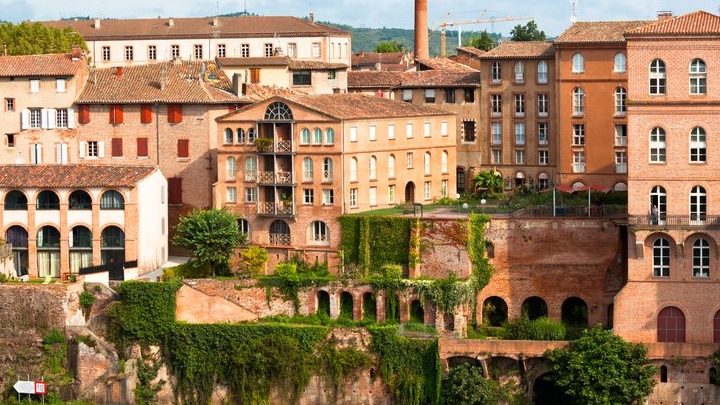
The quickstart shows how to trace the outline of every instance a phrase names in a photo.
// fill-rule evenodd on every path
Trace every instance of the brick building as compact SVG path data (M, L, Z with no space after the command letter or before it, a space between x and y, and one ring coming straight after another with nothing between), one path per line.
M555 181L557 140L554 48L552 42L527 41L523 42L506 42L477 56L481 63L480 71L484 72L480 100L480 156L481 168L485 170L494 168L502 173L506 191L522 186L546 188Z
M3 108L0 117L3 140L0 146L0 163L5 164L28 163L67 163L69 159L69 150L76 148L76 116L73 104L80 93L88 74L88 66L79 48L75 48L71 54L56 54L0 57L0 91L2 95Z
M411 54L403 52L388 52L384 53L372 52L366 52L362 51L351 56L351 67L353 71L405 71L412 67L414 63Z
M628 60L623 33L646 24L648 21L604 21L600 22L577 22L561 34L555 41L557 133L558 137L558 183L571 186L598 185L623 190L627 189L627 101Z
M351 62L351 36L349 32L300 18L285 16L239 16L235 17L118 19L68 20L42 22L47 26L59 28L70 28L81 35L86 41L93 64L102 67L153 63L177 59L188 60L213 60L218 57L250 57L287 56L294 58L332 63L341 63L349 66Z
M300 95L272 98L218 118L218 180L215 190L215 206L225 207L242 216L241 229L248 234L250 242L269 248L272 263L282 260L295 251L301 251L311 261L328 262L333 269L339 263L340 229L337 216L396 205L405 202L429 203L449 194L455 187L455 142L451 135L455 133L455 116L439 109L379 98L350 94L330 95Z
M125 262L136 261L138 274L154 270L166 262L168 237L167 212L167 183L161 172L154 166L65 164L61 165L0 165L0 226L6 239L12 246L17 276L27 275L32 278L41 277L65 277L70 274L76 274L82 268L100 265L111 266L123 266Z

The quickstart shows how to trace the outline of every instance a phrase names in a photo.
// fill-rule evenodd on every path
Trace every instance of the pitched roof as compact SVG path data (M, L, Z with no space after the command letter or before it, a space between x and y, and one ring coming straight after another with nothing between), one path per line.
M453 87L479 87L480 83L480 72L475 70L468 72L463 72L435 70L426 70L415 72L352 71L348 71L348 88L353 89L369 88L373 89L382 88L430 88Z
M374 67L379 64L380 69L386 71L405 71L412 63L408 60L403 52L391 52L387 53L369 52L362 52L351 55L351 63L354 69L359 69L363 67Z
M477 70L471 67L448 58L441 58L424 59L416 58L416 64L419 70L437 70L461 72L477 72Z
M284 97L299 94L291 89L286 88L247 83L243 83L243 95L254 102L262 101L274 97Z
M700 10L689 14L684 15L657 21L631 30L626 33L626 36L645 35L720 35L720 16L709 13L705 11Z
M350 36L348 32L332 27L295 17L285 16L239 16L237 17L218 17L218 24L214 25L214 17L188 18L112 19L106 19L100 20L100 27L95 29L95 20L71 20L47 21L42 23L48 26L60 28L69 27L80 34L88 41L97 40L140 38L148 39L153 38L211 38L286 37L339 35L344 36Z
M271 57L251 57L245 58L231 57L217 58L218 63L224 67L269 67L271 66L286 67L290 70L328 70L347 69L347 65L340 63L329 63L320 61L296 59L285 56L273 56Z
M141 180L157 170L156 166L106 165L72 164L65 165L0 165L0 187L5 188L67 188L90 187L133 187Z
M545 59L554 57L554 47L552 42L544 41L519 41L521 42L508 41L500 44L494 48L478 56L481 59Z
M486 51L483 50L478 48L472 47L458 47L456 48L459 54L460 52L467 53L473 56L482 56Z
M597 43L621 43L625 42L624 33L650 23L650 21L601 21L597 22L577 22L572 25L554 40L556 45L569 44Z
M3 56L0 56L0 77L45 76L74 76L81 68L87 64L86 60L82 59L72 59L71 54L45 54L41 55Z
M204 104L249 102L249 100L235 96L232 92L232 86L226 75L212 62L195 61L189 62L177 62L170 61L156 64L127 66L120 68L107 68L97 69L91 72L83 90L76 102L80 104L107 103L189 103ZM160 84L165 81L164 89Z

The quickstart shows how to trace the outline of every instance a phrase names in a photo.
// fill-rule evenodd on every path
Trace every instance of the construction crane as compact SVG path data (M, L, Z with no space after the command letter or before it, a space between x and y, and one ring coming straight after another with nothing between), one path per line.
M460 21L446 21L439 24L437 29L440 31L441 39L440 49L441 57L445 57L447 45L446 30L449 27L458 27L458 47L462 47L462 40L461 25L470 25L490 23L494 25L497 22L517 21L528 20L534 20L534 17L510 17L498 18L492 17L489 19L483 19Z

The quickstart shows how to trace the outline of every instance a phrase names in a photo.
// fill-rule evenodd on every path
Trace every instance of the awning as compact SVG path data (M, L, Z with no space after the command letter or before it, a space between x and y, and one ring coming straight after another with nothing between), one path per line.
M573 193L581 191L587 191L589 190L595 192L607 193L613 189L611 187L596 185L591 185L573 188L572 186L568 185L564 185L556 185L555 188L559 191L566 193Z

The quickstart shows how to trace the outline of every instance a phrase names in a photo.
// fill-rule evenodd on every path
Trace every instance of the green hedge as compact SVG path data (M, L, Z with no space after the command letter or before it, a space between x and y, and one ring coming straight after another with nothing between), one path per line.
M415 222L413 218L399 217L371 216L352 216L343 216L340 220L342 228L342 244L345 264L358 264L367 270L376 271L386 264L399 264L407 267L411 260L411 231Z
M110 315L113 320L115 337L119 339L119 343L132 342L139 342L145 344L160 344L172 329L175 323L176 293L182 284L178 281L164 282L146 282L130 281L120 284L118 291L121 300L111 308Z

